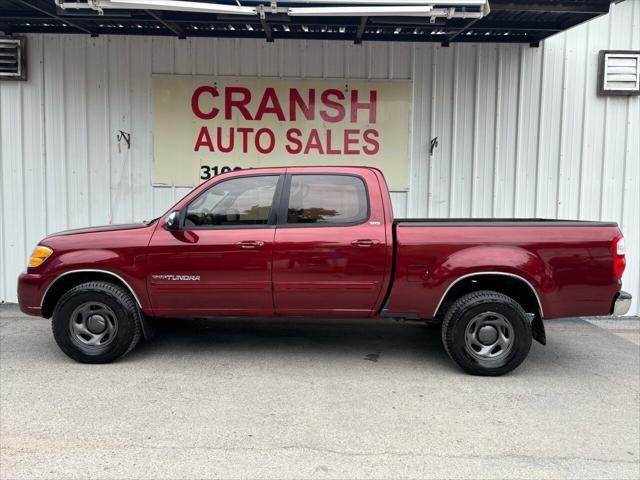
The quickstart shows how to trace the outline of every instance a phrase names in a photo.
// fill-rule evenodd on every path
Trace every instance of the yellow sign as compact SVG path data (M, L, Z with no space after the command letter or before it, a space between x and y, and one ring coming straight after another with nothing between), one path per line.
M383 171L392 190L408 189L408 162L410 85L407 81L322 80L180 76L154 76L154 184L170 184L189 187L228 170L272 166L339 165L365 165L379 168Z

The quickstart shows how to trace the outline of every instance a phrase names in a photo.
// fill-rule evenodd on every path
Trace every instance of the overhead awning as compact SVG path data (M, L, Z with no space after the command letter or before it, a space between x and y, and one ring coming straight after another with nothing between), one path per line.
M182 38L195 37L263 38L269 41L284 39L306 39L368 41L436 42L448 45L452 42L477 42L526 43L536 47L544 38L608 12L610 4L616 0L390 0L174 0L0 0L0 30L6 34L31 33L75 33L97 35L171 35Z

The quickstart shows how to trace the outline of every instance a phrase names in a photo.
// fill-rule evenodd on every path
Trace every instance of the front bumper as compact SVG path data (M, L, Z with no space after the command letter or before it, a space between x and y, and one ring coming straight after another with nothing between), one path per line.
M621 290L614 303L612 315L618 316L625 315L630 309L632 300L632 296L628 293Z
M41 305L42 298L51 277L45 275L28 273L21 273L18 279L18 300L21 311L29 315L41 316L42 312Z

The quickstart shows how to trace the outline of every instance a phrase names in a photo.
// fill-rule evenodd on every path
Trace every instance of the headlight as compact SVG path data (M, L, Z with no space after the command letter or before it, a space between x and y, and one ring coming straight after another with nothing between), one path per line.
M52 255L53 251L51 248L42 245L38 245L34 250L28 262L28 267L36 267L42 264L48 257Z

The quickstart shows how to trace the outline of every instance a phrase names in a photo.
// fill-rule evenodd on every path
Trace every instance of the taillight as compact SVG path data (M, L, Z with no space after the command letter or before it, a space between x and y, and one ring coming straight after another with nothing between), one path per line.
M613 254L613 268L614 274L617 279L621 279L626 266L625 252L624 237L620 235L613 240L612 250Z

